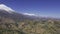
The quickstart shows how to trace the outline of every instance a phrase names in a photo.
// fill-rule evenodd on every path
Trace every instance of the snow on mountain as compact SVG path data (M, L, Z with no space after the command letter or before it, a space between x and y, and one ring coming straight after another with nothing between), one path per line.
M7 6L3 4L0 4L0 10L3 10L7 12L12 14L14 11L14 10ZM33 16L38 16L35 14L25 13L21 13L24 15Z
M22 13L25 15L33 16L37 16L38 15L27 13Z
M14 10L9 7L5 6L7 5L1 4L0 5L0 10L4 10L10 13L14 11Z

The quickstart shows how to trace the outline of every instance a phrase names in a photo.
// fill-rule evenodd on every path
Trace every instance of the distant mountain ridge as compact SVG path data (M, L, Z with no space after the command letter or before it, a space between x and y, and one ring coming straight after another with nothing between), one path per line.
M16 20L15 19L21 20L20 19L24 20L25 19L37 20L44 19L56 19L54 18L47 18L49 17L45 18L47 17L35 16L34 14L30 14L26 13L25 14L21 13L16 13L15 10L11 9L12 8L5 6L7 5L1 4L0 5L0 16L2 16Z
M34 16L26 15L19 13L17 13L12 9L3 4L1 4L0 7L1 7L0 10L0 14L1 18L3 15L3 17L10 18L14 20L21 20L28 19L32 19L30 20L37 18Z

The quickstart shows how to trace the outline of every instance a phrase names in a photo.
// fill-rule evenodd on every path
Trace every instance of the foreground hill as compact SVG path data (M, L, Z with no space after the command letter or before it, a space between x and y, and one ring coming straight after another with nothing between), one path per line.
M42 18L42 17L35 17L35 16L24 15L20 13L16 13L16 12L14 12L12 9L9 9L7 10L6 6L5 5L0 5L0 7L2 7L3 6L4 8L0 8L0 34L60 34L60 20L59 19L55 19L55 18L45 18L44 17ZM5 8L5 9L4 9Z

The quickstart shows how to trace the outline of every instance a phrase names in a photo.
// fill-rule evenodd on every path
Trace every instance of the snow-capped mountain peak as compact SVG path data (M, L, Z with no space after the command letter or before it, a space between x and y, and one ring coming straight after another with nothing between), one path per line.
M9 7L5 6L7 5L1 4L0 5L0 10L4 10L10 13L14 11L14 10Z

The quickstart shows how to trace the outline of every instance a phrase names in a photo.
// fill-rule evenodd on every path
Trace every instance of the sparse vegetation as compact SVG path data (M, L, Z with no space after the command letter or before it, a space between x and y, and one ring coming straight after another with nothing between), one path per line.
M4 18L5 19L1 18L0 21L0 34L60 34L60 21L58 20L54 20L50 19L49 21L49 19L44 21L45 20L32 20L26 19L22 21L18 22L19 21L15 21L12 19L6 18L8 19ZM12 20L12 21L11 22L11 20Z

